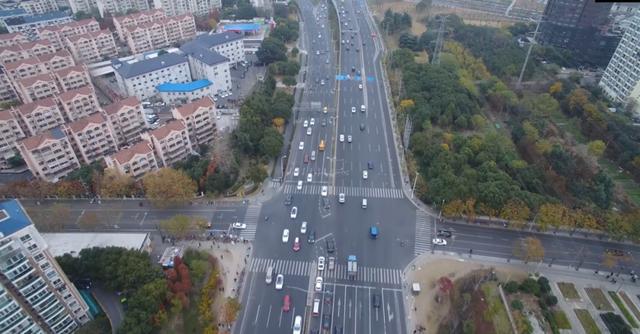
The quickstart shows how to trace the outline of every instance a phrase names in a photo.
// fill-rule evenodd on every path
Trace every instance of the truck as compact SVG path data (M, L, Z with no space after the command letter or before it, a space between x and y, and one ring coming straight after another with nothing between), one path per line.
M356 278L357 272L357 259L355 255L349 255L347 259L347 264L348 278L352 280Z

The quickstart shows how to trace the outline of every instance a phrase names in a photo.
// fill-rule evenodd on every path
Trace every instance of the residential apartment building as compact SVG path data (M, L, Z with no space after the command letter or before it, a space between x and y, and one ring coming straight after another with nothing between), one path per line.
M55 48L51 42L47 40L36 40L38 41L16 44L0 48L0 61L3 63L13 62L56 52Z
M90 13L92 12L92 9L96 7L96 1L94 0L68 0L69 6L74 14L79 12Z
M242 42L243 35L240 33L232 31L226 31L228 32L205 34L200 35L194 40L196 47L207 49L211 51L214 51L228 59L231 65L234 65L242 61L245 61L245 51L243 41Z
M4 333L53 333L62 334L73 333L83 324L90 320L89 308L78 291L62 270L49 250L47 244L35 227L19 201L13 199L0 201L0 270L3 278L0 282L0 303L3 315L0 321L0 330Z
M89 164L115 152L116 150L116 144L112 128L106 117L101 112L97 112L90 115L64 125L63 129L67 136L70 140L77 156L84 164Z
M15 85L17 90L18 96L23 103L30 103L40 99L43 99L49 97L57 96L60 92L54 76L49 73L45 73L29 77L23 79L19 79Z
M194 149L196 149L198 145L211 143L213 141L216 127L215 120L215 116L216 110L214 102L210 97L205 97L171 110L174 118L183 122L186 126L190 141Z
M15 145L17 141L25 137L25 133L23 132L15 115L15 114L8 110L0 111L0 169L4 169L9 167L8 160L16 155L16 150Z
M109 12L112 16L117 17L113 14L122 14L126 13L130 10L141 11L145 11L149 10L149 4L147 0L97 0L96 3L101 17L105 17Z
M221 0L154 0L154 7L163 9L168 16L172 16L190 13L197 16L204 16L209 14L213 11L222 7Z
M125 40L132 53L141 53L169 46L180 41L191 39L196 36L195 21L193 15L189 14L184 14L179 16L167 17L160 19L147 22L132 26L128 26L124 28Z
M115 135L116 142L118 147L129 145L139 140L141 133L146 129L146 124L141 104L139 100L134 96L132 96L116 102L103 108L104 112L110 123Z
M16 32L14 33L0 34L0 47L5 47L18 44L30 42L26 35L20 32Z
M599 85L610 99L618 103L625 103L633 102L636 106L636 113L640 114L640 59L638 55L640 52L640 44L637 43L640 38L640 15L636 14L631 19L631 21L610 61L603 74Z
M54 47L59 50L65 47L65 42L66 38L83 34L100 31L100 27L98 22L93 18L75 21L66 24L55 26L49 26L38 29L38 35L40 39L46 40L50 40Z
M158 169L159 168L151 142L144 140L130 147L122 149L112 155L105 157L105 162L108 168L112 168L124 175L129 175L137 179L143 176L147 173Z
M150 9L152 10L143 11L123 16L113 17L113 23L115 28L118 36L120 40L124 42L126 37L125 34L125 28L134 26L165 18L166 16L163 10L159 9Z
M53 74L59 87L63 91L67 91L79 88L84 86L91 85L91 80L89 72L86 65L75 65L77 66L67 67L53 72Z
M112 61L115 72L116 79L121 90L128 96L135 96L140 100L144 100L156 94L156 87L161 84L166 82L179 83L191 82L190 72L186 56L172 53L168 53L157 57L145 60L129 62L122 62L118 60Z
M80 165L69 140L61 129L57 127L37 135L20 140L17 144L17 148L33 175L43 180L50 182L56 182L63 178L74 170L79 168Z
M12 113L17 116L19 124L27 136L34 136L36 135L57 127L65 123L64 117L55 99L51 97L49 98L41 99L34 102L23 104L12 109Z
M12 81L10 77L6 72L5 68L2 66L0 66L0 101L4 102L9 101L15 100L18 98L17 93L12 85Z
M10 18L4 20L8 31L11 33L21 32L31 41L38 39L38 29L47 26L52 26L65 24L73 21L72 17L65 11L57 11L43 14Z
M87 63L92 63L102 61L107 58L111 58L117 56L117 49L113 35L108 29L98 31L88 32L83 34L67 37L65 41L67 47L78 62Z
M70 121L74 121L99 111L100 107L93 86L87 86L70 90L59 95L57 99L62 108L66 120Z
M156 89L164 103L168 104L183 104L209 96L214 96L213 85L209 80L203 79L205 80L199 80L187 83L166 83L158 85Z
M151 142L158 158L158 162L165 167L170 167L175 163L185 158L192 153L192 145L190 141L187 128L183 122L179 120L171 120L164 125L156 129L142 134L142 138Z
M25 10L29 15L44 14L59 11L59 7L55 0L23 0L19 2L19 7Z
M224 91L230 91L232 88L230 73L230 60L216 51L210 42L211 38L205 37L211 35L202 35L180 46L180 50L188 56L191 74L194 79L202 80L205 79L213 83L212 89L216 94Z
M75 66L75 62L71 54L65 50L52 53L45 54L4 64L4 67L12 80L17 80L58 70L70 67Z

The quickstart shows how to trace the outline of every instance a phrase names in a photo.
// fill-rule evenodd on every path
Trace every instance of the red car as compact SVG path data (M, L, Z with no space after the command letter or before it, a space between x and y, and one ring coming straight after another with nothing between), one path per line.
M285 312L289 312L290 308L290 297L289 295L285 295L283 301L283 305L282 310Z
M293 251L297 252L298 251L300 250L300 244L299 237L296 237L293 244Z

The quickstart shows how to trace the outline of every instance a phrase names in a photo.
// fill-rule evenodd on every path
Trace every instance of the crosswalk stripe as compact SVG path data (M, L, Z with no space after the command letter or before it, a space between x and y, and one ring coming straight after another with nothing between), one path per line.
M328 193L332 196L342 193L349 197L383 198L402 198L403 194L401 189L391 188L367 187L346 187L342 186L334 187L328 186ZM302 190L297 190L297 185L292 183L286 183L284 187L284 192L287 194L316 195L320 195L323 184L313 183L315 184L304 183Z

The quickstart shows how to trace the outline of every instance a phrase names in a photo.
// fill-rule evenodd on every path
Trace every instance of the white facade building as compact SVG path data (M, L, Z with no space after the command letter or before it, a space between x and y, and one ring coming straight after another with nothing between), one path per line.
M154 0L154 7L163 9L168 16L181 15L181 14L190 13L197 16L207 15L214 10L222 7L222 3L221 0Z
M169 82L172 83L186 83L191 82L191 77L187 57L183 55L169 53L150 59L124 63L117 60L113 61L113 65L117 81L120 88L127 96L135 96L140 100L144 100L156 94L156 87L161 84Z

